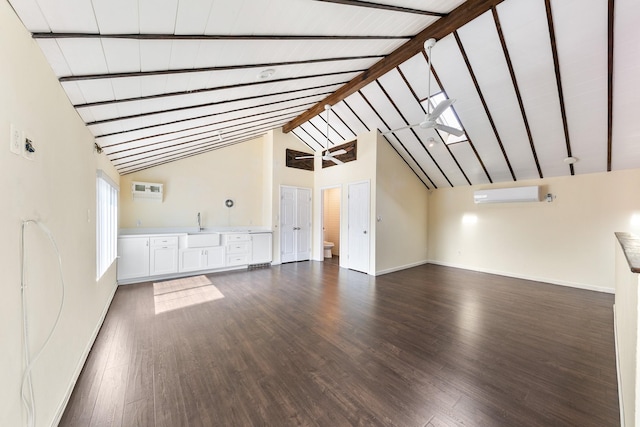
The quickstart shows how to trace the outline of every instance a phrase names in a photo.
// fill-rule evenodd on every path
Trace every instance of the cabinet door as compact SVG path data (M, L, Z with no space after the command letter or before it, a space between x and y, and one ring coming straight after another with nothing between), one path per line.
M149 245L149 237L127 237L118 239L118 250L117 279L122 280L135 278L149 276L149 262L150 258Z
M225 258L225 252L223 246L219 246L217 247L209 247L204 249L204 262L203 269L209 269L220 268L224 266Z
M183 249L179 251L179 272L194 271L203 269L203 249L196 248L194 249Z
M272 260L272 237L271 233L259 233L257 234L252 234L252 240L251 263L256 264L270 263Z
M176 273L178 270L178 251L177 246L158 246L154 247L151 247L150 254L150 275L158 275Z

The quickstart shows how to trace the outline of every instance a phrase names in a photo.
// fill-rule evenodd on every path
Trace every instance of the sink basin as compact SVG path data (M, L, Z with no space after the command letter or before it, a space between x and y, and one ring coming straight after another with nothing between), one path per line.
M187 247L190 248L208 247L220 245L220 233L199 233L195 234L187 234Z

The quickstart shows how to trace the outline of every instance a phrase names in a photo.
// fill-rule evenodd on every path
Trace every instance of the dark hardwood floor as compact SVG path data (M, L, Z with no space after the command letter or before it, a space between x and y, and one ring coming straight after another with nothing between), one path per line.
M229 272L167 282L120 286L64 414L60 426L438 426L619 426L611 295L431 265L426 265L375 278L338 267L335 262L302 262L249 271Z

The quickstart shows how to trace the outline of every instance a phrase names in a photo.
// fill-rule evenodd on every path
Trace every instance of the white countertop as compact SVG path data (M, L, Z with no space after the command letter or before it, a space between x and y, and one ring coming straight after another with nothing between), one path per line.
M234 233L269 233L273 231L270 228L262 226L238 226L234 227L209 227L199 232L197 227L165 227L155 228L149 227L123 228L119 230L118 235L121 236L128 236L145 235L149 236L158 235L175 235L197 233L225 233L229 234Z

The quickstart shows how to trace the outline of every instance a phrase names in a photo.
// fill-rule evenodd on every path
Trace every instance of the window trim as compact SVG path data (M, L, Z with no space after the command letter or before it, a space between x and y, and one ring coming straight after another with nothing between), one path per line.
M119 185L114 181L102 170L97 170L96 177L96 280L99 280L107 271L116 259L117 255L117 235L119 200ZM108 190L108 194L101 194L106 190ZM102 205L107 202L107 207ZM103 182L107 187L101 185Z

